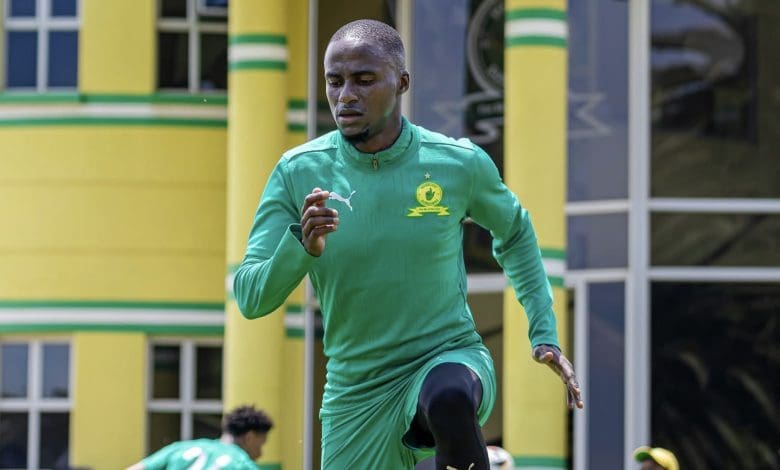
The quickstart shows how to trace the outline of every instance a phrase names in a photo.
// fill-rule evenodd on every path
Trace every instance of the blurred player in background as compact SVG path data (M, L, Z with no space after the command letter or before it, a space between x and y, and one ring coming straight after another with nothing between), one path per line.
M250 406L243 406L234 409L222 418L222 436L218 439L201 439L175 442L163 448L127 469L128 470L190 470L199 469L258 470L254 461L262 455L262 448L273 425L272 420L262 411Z

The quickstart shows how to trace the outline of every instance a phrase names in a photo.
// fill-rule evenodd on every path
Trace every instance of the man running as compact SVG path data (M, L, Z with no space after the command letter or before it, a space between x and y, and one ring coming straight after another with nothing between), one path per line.
M463 223L467 217L492 232L495 254L527 312L534 359L550 366L565 382L569 407L583 407L573 368L559 349L551 291L529 215L502 181L492 159L469 140L455 140L414 125L401 115L401 96L409 87L404 48L396 29L375 20L358 20L342 27L331 37L324 59L327 96L338 130L286 152L273 170L260 201L244 258L235 275L234 293L242 314L253 319L275 311L308 273L316 291L323 315L324 351L329 360L322 407L322 468L333 470L366 468L366 461L381 469L412 469L421 449L435 449L436 469L485 470L490 466L480 426L486 421L496 398L494 363L476 330L467 302L466 273L462 249Z

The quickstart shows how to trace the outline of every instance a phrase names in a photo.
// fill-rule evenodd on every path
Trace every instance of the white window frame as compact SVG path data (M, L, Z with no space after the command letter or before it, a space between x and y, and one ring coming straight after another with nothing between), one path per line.
M24 412L28 414L27 470L34 470L39 468L40 432L41 414L49 412L68 413L69 419L72 418L72 399L74 387L73 358L71 341L66 338L48 338L44 340L33 339L33 340L12 339L0 341L1 345L28 345L27 384L27 398L0 398L0 413L7 412ZM67 345L70 351L69 359L68 398L48 398L42 396L43 374L43 349L44 345Z
M187 33L188 39L188 84L187 91L191 93L197 93L201 91L200 86L200 33L222 33L228 36L228 26L226 16L224 22L206 21L201 21L198 6L197 0L187 0L186 18L162 18L162 0L157 1L157 27L158 39L160 33ZM165 91L181 91L181 88L163 88L157 83L158 90ZM220 93L225 93L227 90L216 90Z
M56 31L79 33L81 24L82 0L76 0L76 17L52 17L51 12L52 0L30 0L36 2L36 15L32 17L10 17L10 1L4 1L4 36L8 32L37 32L37 51L36 82L35 87L14 87L12 91L29 91L44 92L50 90L72 90L77 89L78 83L72 87L48 87L49 32ZM7 84L4 76L2 82L7 90ZM7 48L7 38L4 42Z
M224 355L224 345L221 339L171 339L161 338L152 340L148 344L148 355L146 388L147 406L147 413L180 413L180 440L188 440L193 438L193 415L197 413L206 413L223 414L223 400L215 400L197 399L195 395L196 389L196 348L202 346L221 347ZM153 399L154 359L153 351L155 346L179 346L180 352L179 388L180 396L176 399ZM148 447L148 440L143 444Z

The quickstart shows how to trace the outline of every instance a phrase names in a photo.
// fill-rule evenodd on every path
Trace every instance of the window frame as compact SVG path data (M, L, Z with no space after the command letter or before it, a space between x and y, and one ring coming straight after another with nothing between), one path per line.
M193 438L193 418L196 413L208 413L223 414L224 395L220 400L196 398L197 377L196 348L202 346L221 347L224 355L224 344L221 339L213 338L186 339L178 338L155 338L148 341L147 346L146 398L147 430L144 447L149 454L149 430L151 413L180 413L180 433L179 440L188 440ZM154 381L154 350L155 346L178 346L180 366L179 371L179 397L175 399L153 399Z
M0 340L1 345L28 345L27 370L27 396L23 398L6 398L0 397L0 413L7 412L23 412L28 414L27 470L32 470L40 468L39 462L40 456L40 437L41 414L46 413L67 413L70 421L72 417L72 405L74 386L73 357L73 344L69 338L61 337L53 337L44 339L20 339L12 338ZM68 398L51 398L43 397L43 348L48 345L64 345L69 348L68 381Z
M75 32L79 36L81 27L82 0L76 0L76 15L72 17L52 17L52 0L34 0L36 4L36 14L32 17L10 17L11 1L5 1L3 8L3 55L4 62L7 55L7 37L9 32L36 32L37 36L36 67L36 83L34 87L16 87L9 89L7 85L7 71L4 63L2 69L3 75L0 81L4 91L25 92L70 91L78 88L78 54L77 59L77 73L76 84L71 87L47 87L48 80L49 44L49 33L54 31L61 32Z
M201 44L200 37L201 33L224 33L228 38L228 28L227 17L207 15L206 18L224 18L224 21L204 21L200 18L205 16L199 12L197 0L186 0L186 16L182 18L162 17L162 4L164 0L157 0L157 12L156 32L157 54L159 54L159 38L161 33L187 33L188 53L188 85L186 89L180 88L165 88L156 83L156 90L164 92L176 92L199 93L204 92L208 93L225 94L228 90L202 90L200 86L200 60ZM159 83L159 69L157 75L155 80ZM158 69L160 64L155 64Z

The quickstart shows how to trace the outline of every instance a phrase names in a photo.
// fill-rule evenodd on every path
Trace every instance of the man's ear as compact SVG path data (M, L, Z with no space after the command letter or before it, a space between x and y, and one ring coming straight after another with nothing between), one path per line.
M408 91L410 83L410 76L407 70L401 70L399 80L398 95L402 94Z

